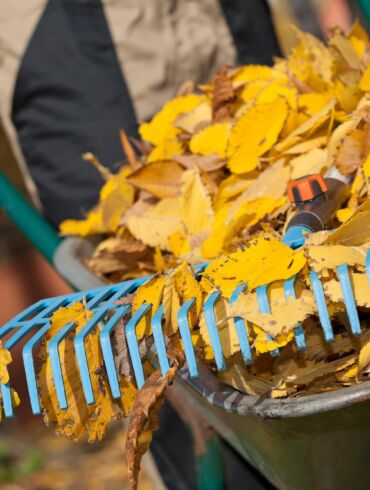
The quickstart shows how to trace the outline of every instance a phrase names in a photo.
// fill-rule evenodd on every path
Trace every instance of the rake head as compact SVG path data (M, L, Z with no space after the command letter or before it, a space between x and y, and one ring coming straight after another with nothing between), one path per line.
M122 319L130 314L130 304L120 305L116 303L133 292L153 276L121 283L85 292L80 292L39 301L19 314L0 329L0 339L9 336L3 346L11 351L24 337L33 334L23 347L22 355L32 411L35 415L41 413L34 361L34 349L49 329L51 317L58 308L68 306L77 301L86 301L86 306L94 314L86 325L75 335L74 342L75 352L84 393L87 404L94 404L94 397L85 348L86 338L100 322L106 321L99 334L100 343L109 384L113 398L120 399L121 393L112 348L111 335ZM129 353L137 385L139 389L145 381L143 367L136 334L136 328L141 319L151 313L152 305L144 303L125 323L125 331ZM49 341L48 349L53 379L60 409L68 408L58 346L62 340L74 330L76 324L68 323ZM205 321L214 353L217 370L226 370L226 363L215 319L215 306L220 296L220 292L212 292L205 301L204 308ZM178 313L178 324L190 376L197 377L199 373L188 319L188 315L195 302L195 298L183 303ZM336 268L352 333L357 336L362 332L347 265ZM333 331L326 303L322 284L317 274L313 270L309 275L325 340L329 342L333 340ZM155 352L163 375L168 371L169 365L163 328L164 309L162 304L152 318L152 328ZM252 364L252 352L248 337L246 321L240 317L234 317L233 320L245 364ZM6 417L13 417L13 410L10 383L1 385L4 412ZM257 287L257 297L260 311L265 314L270 312L266 286ZM295 339L298 349L305 350L305 338L302 325L298 324L294 329ZM295 277L284 282L285 299L295 295L294 287ZM235 302L246 285L241 283L234 291L230 299L231 304ZM370 248L366 260L366 272L370 284ZM272 356L279 356L279 349L271 351Z

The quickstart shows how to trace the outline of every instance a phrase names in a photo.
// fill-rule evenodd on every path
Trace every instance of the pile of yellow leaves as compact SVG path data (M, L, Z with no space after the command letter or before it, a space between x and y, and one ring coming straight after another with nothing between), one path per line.
M84 156L100 171L105 181L98 204L83 221L67 220L61 224L61 234L82 236L105 235L89 262L90 268L100 277L112 282L154 273L154 277L140 287L131 298L134 313L143 302L153 304L153 314L162 303L164 307L164 332L173 347L182 350L176 315L184 302L195 298L189 317L193 343L198 357L214 369L214 357L202 305L213 291L220 293L215 305L215 316L228 370L220 376L223 381L245 393L258 396L285 397L336 389L367 379L370 369L370 288L365 272L365 257L370 244L370 44L366 33L357 22L347 36L336 30L326 46L308 33L296 32L297 44L288 58L275 60L274 67L250 65L234 69L225 66L210 83L168 102L152 120L141 125L139 131L144 143L136 143L142 154L138 156L124 132L120 136L129 163L113 176L91 153ZM96 405L86 406L72 349L74 336L85 324L90 314L81 303L55 313L45 346L44 361L39 378L46 419L59 432L77 440L86 431L91 442L101 438L109 420L130 413L137 393L130 369L124 339L117 338L117 357L121 365L122 400L112 400L103 371L97 330L88 336L89 364ZM296 210L287 200L288 181L313 173L324 173L333 166L352 178L350 197L331 225L338 231L314 233L303 248L295 251L280 243L287 222ZM61 344L62 365L69 408L64 412L58 408L46 350L51 336L71 320L78 326ZM343 263L348 264L364 333L359 339L351 336L336 268ZM325 344L309 277L311 269L321 278L335 335L334 343ZM255 363L247 368L243 363L233 317L244 318ZM270 314L259 313L256 287L272 282L269 290ZM303 325L308 350L299 353L295 344L294 331L299 321ZM285 298L283 281L297 274L296 298ZM142 319L136 331L142 343L151 337L151 324ZM190 265L213 259L202 273L196 274ZM242 283L246 285L238 300L230 305L230 295ZM280 358L275 358L268 353L279 347ZM149 406L157 406L157 400L152 399ZM136 460L132 471L137 474Z
M136 291L132 303L134 313L144 301L153 305L153 313L164 304L165 333L176 347L181 347L176 314L183 302L196 298L188 317L198 356L213 366L214 356L202 307L209 294L217 290L221 294L215 305L215 314L222 345L230 370L222 375L224 381L248 393L276 397L337 388L357 381L369 364L358 359L366 345L367 333L358 341L350 335L336 267L347 262L364 330L369 320L370 293L365 271L365 260L370 241L370 138L370 43L366 33L357 22L347 36L336 30L326 46L311 35L296 31L297 42L288 59L276 59L273 67L249 65L234 69L224 66L210 83L168 102L152 120L141 125L139 131L144 143L135 144L142 151L139 157L123 131L120 136L129 163L116 175L112 175L90 154L86 156L100 171L106 180L97 207L82 221L68 220L61 224L61 234L87 236L102 233L108 235L96 248L88 266L107 281L118 281L155 272L155 276ZM338 210L332 228L340 226L336 232L314 233L302 249L295 251L280 243L286 224L296 210L287 200L287 182L312 173L324 173L334 166L351 179L351 192L345 207ZM309 276L311 270L317 271L322 281L336 338L330 346L324 344ZM239 343L233 321L236 315L245 320L255 360L253 368L243 368ZM269 290L270 314L259 313L256 287L273 282ZM308 347L305 353L297 352L293 332L299 322L303 325ZM283 281L297 274L296 298L285 298ZM151 325L143 319L136 330L140 340L151 336ZM247 285L232 307L229 300L234 289L242 283ZM190 265L213 259L201 274L195 274ZM281 348L281 358L275 359L267 352Z

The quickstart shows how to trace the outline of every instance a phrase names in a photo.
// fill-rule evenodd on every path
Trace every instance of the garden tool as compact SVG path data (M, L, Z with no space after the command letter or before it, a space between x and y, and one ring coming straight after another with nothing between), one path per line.
M113 398L118 399L121 394L111 341L111 335L124 317L126 336L130 358L138 388L142 386L145 380L136 331L139 321L151 312L153 305L145 303L127 320L131 308L129 304L117 304L119 300L132 293L153 276L149 276L102 287L92 290L41 300L20 313L0 329L0 339L6 336L5 348L10 350L26 336L33 334L23 347L23 360L33 414L41 413L33 355L34 349L50 327L51 316L58 308L67 306L77 301L85 301L88 308L94 315L74 337L74 347L85 398L88 404L94 404L94 399L84 341L99 323L103 322L99 334L99 338L107 376ZM288 193L291 200L295 202L298 210L288 224L283 242L294 249L303 245L307 234L324 229L348 196L350 179L341 175L334 167L325 176L311 175L292 182L289 186ZM62 327L48 343L48 353L58 402L61 409L68 408L58 347L61 341L74 330L75 324L71 322ZM178 324L190 377L198 377L198 369L187 316L195 302L195 298L183 303L178 313ZM220 292L212 292L204 303L204 313L217 369L224 370L226 365L216 323L214 307L220 296ZM337 271L352 332L356 335L360 334L360 324L346 264L342 264ZM169 368L169 362L166 352L166 343L162 327L164 311L162 304L152 317L153 349L156 354L162 374L166 373ZM310 278L326 342L333 340L333 332L320 279L315 272L310 272ZM234 317L234 322L244 361L249 365L252 361L251 348L249 344L247 326L244 318ZM6 417L12 417L13 411L10 383L1 385L4 412ZM268 313L270 309L267 293L268 284L257 288L258 305L261 312ZM302 325L298 324L294 330L296 343L299 349L305 349L305 340ZM295 296L294 286L295 276L284 284L285 297ZM247 284L240 284L231 295L230 302L234 303ZM370 253L368 253L366 263L367 274L370 281ZM202 264L194 267L196 274L200 274L207 264ZM278 356L280 351L274 350L271 355Z

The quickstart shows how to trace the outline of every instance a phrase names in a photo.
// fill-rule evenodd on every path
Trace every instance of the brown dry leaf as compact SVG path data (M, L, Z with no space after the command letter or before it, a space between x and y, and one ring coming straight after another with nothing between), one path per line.
M231 365L227 371L218 373L218 378L224 383L229 385L245 394L261 397L270 391L273 387L273 383L250 373L246 368L238 364Z
M218 154L214 153L209 155L197 155L193 154L183 155L178 155L174 157L174 160L179 163L184 167L188 169L192 169L197 168L205 172L212 172L221 168L225 166L226 160L221 158Z
M157 161L144 166L128 176L127 181L138 188L146 191L160 199L168 197L174 197L179 194L183 169L178 163L169 161Z
M137 170L142 167L142 164L138 158L133 147L130 142L125 131L121 129L120 133L120 137L123 150L127 158L127 160L133 171Z
M345 135L340 146L339 146L334 163L344 175L349 175L362 166L369 152L365 145L365 130L356 128Z
M164 393L167 387L172 383L177 372L184 362L184 358L182 353L174 350L171 356L171 365L169 370L163 378L159 370L150 375L139 392L130 417L125 447L125 454L129 480L133 489L137 489L141 460L151 443L153 431L158 428L157 414L164 401Z
M140 263L144 263L151 262L153 251L141 242L136 240L127 234L125 237L111 237L105 240L98 245L88 263L89 267L95 272L100 275L107 275L118 272L124 275L129 272L132 278L138 269L134 266ZM152 270L149 266L148 271Z
M182 230L182 225L180 219L179 202L178 198L164 198L156 204L152 205L133 216L127 217L127 227L131 233L135 238L152 247L159 247L163 250L170 250L169 237L174 233Z
M212 122L212 109L208 101L205 101L196 106L192 111L179 115L173 124L178 128L190 134L194 134L195 133L202 128L205 127Z
M224 65L219 72L214 78L214 85L212 103L212 110L213 120L215 123L222 122L229 120L232 114L234 104L236 100L236 92L233 86L231 75L229 73L229 69L228 65Z
M356 353L355 355L348 356L342 359L338 359L334 361L325 363L316 368L310 369L306 372L302 374L298 375L292 375L286 378L286 381L295 385L306 385L316 380L329 374L337 372L349 367L356 363L358 357Z

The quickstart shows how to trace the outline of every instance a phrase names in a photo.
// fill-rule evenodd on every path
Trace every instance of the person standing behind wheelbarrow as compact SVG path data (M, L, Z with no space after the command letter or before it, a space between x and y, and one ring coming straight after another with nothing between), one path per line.
M197 84L206 82L225 64L270 64L279 51L267 3L263 0L101 0L3 0L0 16L0 112L2 129L6 134L36 205L40 205L46 219L56 228L65 218L78 218L96 203L102 182L98 173L81 159L81 154L87 150L95 154L114 171L123 156L117 132L123 128L129 136L137 137L138 123L148 119L168 100L173 98L183 81L192 80ZM192 443L189 435L173 408L167 402L160 415L160 430L155 433L152 452L167 487L175 490L196 488ZM228 487L235 489L242 488L261 489L270 487L225 443L224 450Z

